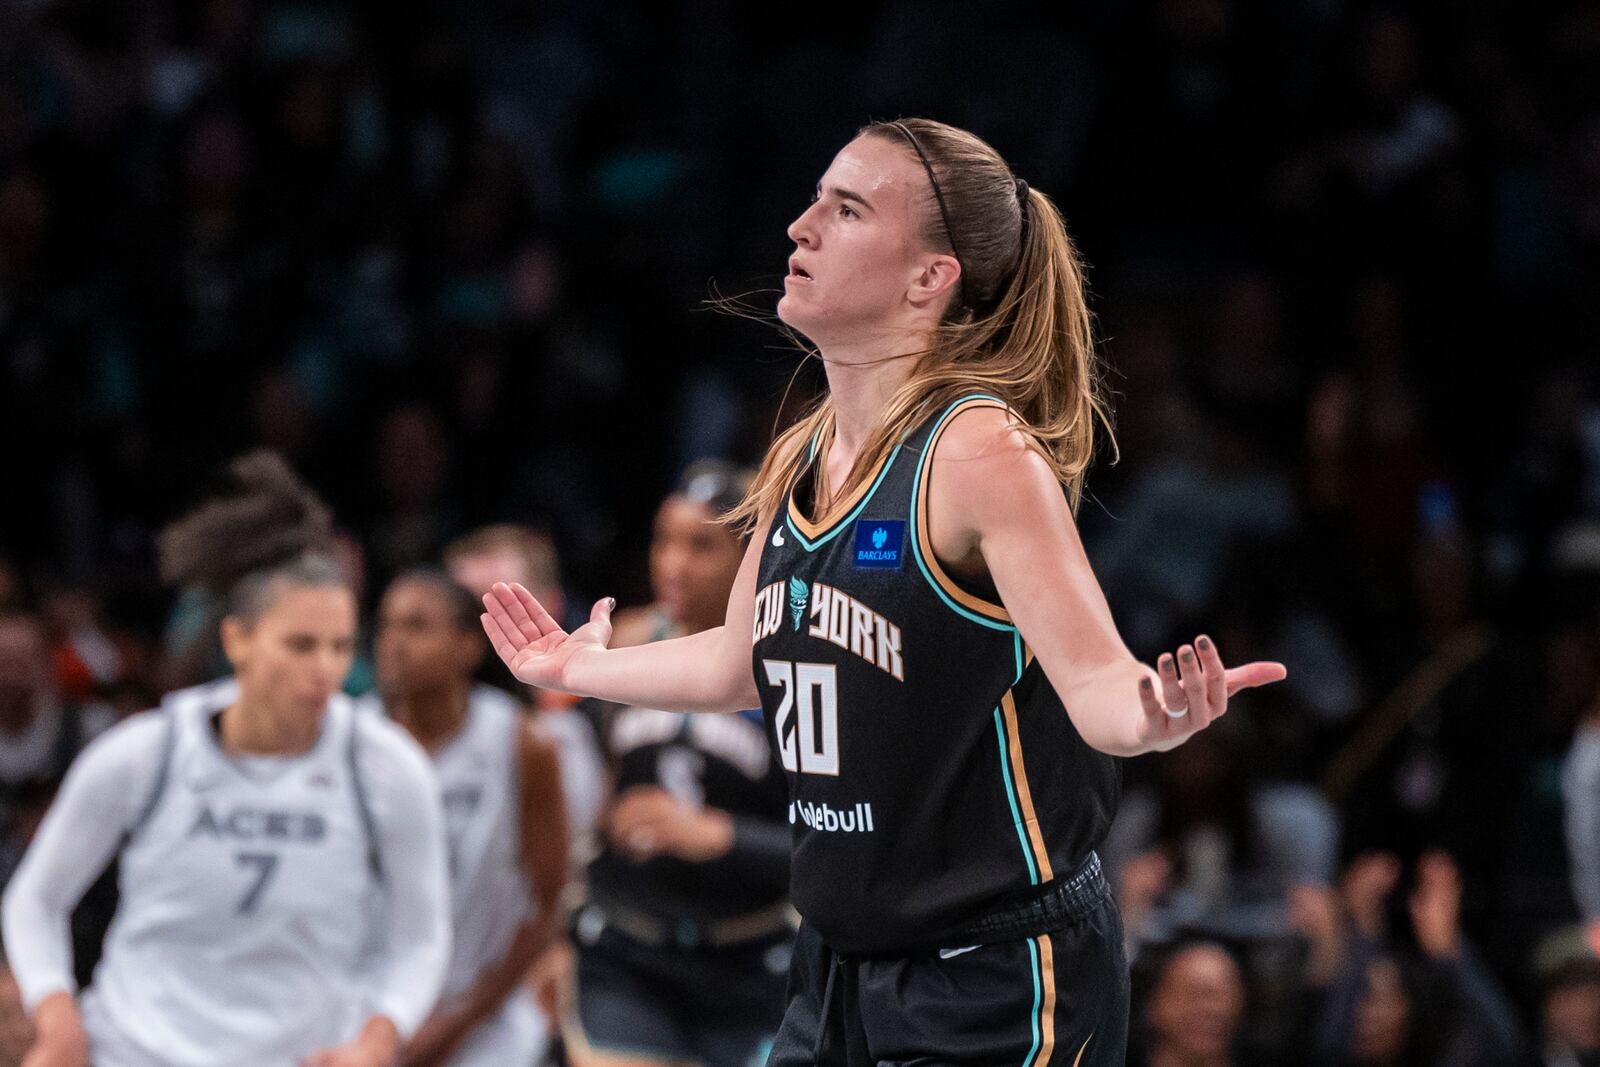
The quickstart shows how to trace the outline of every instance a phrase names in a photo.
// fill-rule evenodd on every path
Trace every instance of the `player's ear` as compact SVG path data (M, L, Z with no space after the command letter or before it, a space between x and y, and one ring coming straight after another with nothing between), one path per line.
M254 629L250 622L241 616L229 615L222 619L220 626L220 637L224 654L236 672L248 662L254 636Z

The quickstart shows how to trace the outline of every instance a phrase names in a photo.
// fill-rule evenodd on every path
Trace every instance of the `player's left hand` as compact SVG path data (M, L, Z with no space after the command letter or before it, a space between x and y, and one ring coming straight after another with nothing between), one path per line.
M1214 642L1202 634L1194 643L1181 646L1175 655L1165 652L1157 661L1160 693L1147 672L1138 683L1143 715L1140 725L1140 741L1147 750L1166 751L1176 747L1226 712L1229 699L1241 690L1280 681L1288 675L1283 663L1260 661L1233 668L1225 668Z
M640 863L665 853L693 862L703 862L724 855L732 845L733 830L731 818L723 811L688 804L663 788L640 784L624 791L612 809L606 830L614 846Z

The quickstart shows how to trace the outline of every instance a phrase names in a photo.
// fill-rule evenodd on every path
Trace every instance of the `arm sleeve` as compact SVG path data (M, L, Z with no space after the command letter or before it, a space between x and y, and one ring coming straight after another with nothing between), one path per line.
M1600 918L1600 724L1589 724L1578 732L1563 769L1562 781L1565 830L1573 893L1581 914L1586 921Z
M135 716L102 734L76 758L3 898L3 930L7 960L16 976L24 1005L31 1013L41 1000L57 992L76 993L70 927L72 909L120 848L124 835L134 828L160 772L165 725L160 714L150 713Z
M371 793L379 852L388 881L389 905L383 965L374 977L372 1011L390 1018L403 1039L411 1036L433 1008L442 987L451 952L451 918L442 815L436 781L422 751L393 725L369 716L359 716L358 727L363 730L361 760Z

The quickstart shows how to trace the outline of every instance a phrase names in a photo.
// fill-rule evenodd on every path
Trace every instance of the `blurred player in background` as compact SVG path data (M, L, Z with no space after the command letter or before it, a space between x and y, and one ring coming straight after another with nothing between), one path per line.
M539 729L557 743L560 753L563 787L567 796L572 859L581 864L593 854L595 826L608 789L594 723L577 708L577 700L567 694L544 688L533 688L527 691ZM559 556L551 539L541 532L513 524L494 524L477 529L448 544L443 554L446 569L459 585L479 596L507 574L525 578L525 586L549 598L557 615L563 612L566 598L561 583ZM495 668L499 678L513 687L516 681Z
M407 1046L401 1062L408 1067L528 1067L543 1055L550 1025L523 980L535 959L550 946L563 920L560 897L568 869L567 817L556 747L536 732L520 704L503 690L473 682L487 648L478 621L478 599L442 571L418 570L402 574L386 589L379 608L374 641L379 693L369 700L410 732L430 755L443 800L454 915L453 954L438 1008Z
M76 760L6 894L3 919L8 957L38 1030L27 1067L231 1067L248 1064L318 1067L385 1067L432 1007L449 958L450 921L442 823L436 783L423 755L402 730L374 716L360 715L338 689L352 663L358 611L347 576L328 553L329 517L323 505L276 456L258 452L233 463L234 490L207 502L162 534L162 569L168 582L205 585L226 607L220 631L234 679L171 694L157 711L133 716L101 736ZM120 902L92 983L79 1000L72 972L67 916L91 879L120 854ZM375 946L383 948L381 970L368 966Z
M758 712L712 717L629 706L613 713L605 732L617 793L604 825L604 848L588 868L589 898L575 925L578 954L575 1009L564 1018L568 1056L580 1067L695 1063L710 1067L738 1067L763 1061L781 1017L793 932L787 900L789 835L782 770L771 755ZM725 462L705 461L691 466L657 512L649 556L655 605L624 614L633 621L620 640L637 643L698 633L720 625L745 544L720 518L739 504L751 473Z

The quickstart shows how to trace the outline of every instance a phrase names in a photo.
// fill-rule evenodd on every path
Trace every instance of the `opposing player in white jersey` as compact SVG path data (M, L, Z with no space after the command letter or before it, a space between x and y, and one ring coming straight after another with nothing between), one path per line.
M418 570L402 574L385 591L378 614L375 647L381 710L408 729L431 757L443 799L454 912L453 952L441 1000L431 1017L407 1046L402 1059L406 1067L531 1067L548 1043L549 1024L523 980L534 960L550 946L561 925L560 896L567 872L568 834L559 755L554 743L542 738L515 699L494 687L474 684L473 673L488 650L478 620L480 606L475 596L442 571Z
M234 680L172 694L158 710L134 716L99 737L76 761L3 899L7 954L38 1030L27 1067L383 1067L434 1004L449 957L450 923L441 813L435 781L421 751L398 727L357 711L337 690L353 659L356 602L341 568L325 552L329 516L316 498L275 455L257 453L233 464L236 490L202 506L163 535L163 570L171 581L204 585L219 605L224 649L235 671ZM91 983L79 999L73 980L67 917L86 884L120 853L120 903Z

